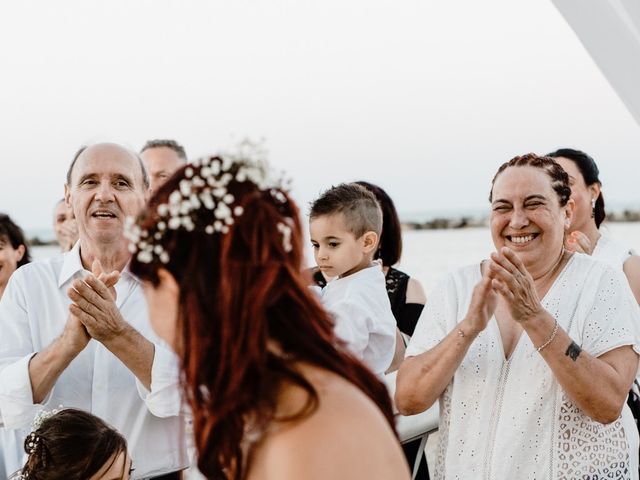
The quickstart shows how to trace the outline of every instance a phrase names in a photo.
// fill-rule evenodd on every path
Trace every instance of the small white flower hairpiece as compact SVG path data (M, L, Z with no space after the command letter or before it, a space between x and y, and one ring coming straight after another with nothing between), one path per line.
M44 409L39 411L35 416L31 424L31 430L34 431L40 428L44 421L65 409L62 405L59 405L57 409L47 410Z
M292 231L290 226L280 222L277 225L278 231L282 233L283 237L283 247L286 253L292 251L291 237Z
M36 415L33 420L31 424L31 432L27 438L28 440L26 447L27 447L29 455L33 454L36 450L40 442L40 436L37 435L36 431L41 427L45 420L46 420L59 412L65 408L61 405L56 409L50 411L44 410L40 410Z
M212 212L214 218L211 224L204 226L203 230L210 235L217 233L226 234L237 218L244 213L242 205L235 205L236 200L232 194L228 192L228 186L233 180L239 183L252 182L262 191L269 191L273 199L279 203L284 203L288 200L284 193L290 190L290 182L285 176L283 171L275 180L270 174L270 170L265 161L234 160L226 157L206 157L195 161L185 169L183 178L176 189L168 195L167 202L158 205L155 212L158 219L153 233L139 227L133 217L127 217L125 225L125 235L131 242L128 248L140 263L150 263L156 258L164 264L169 263L169 256L160 243L166 231L183 229L190 232L196 228L197 217L192 214L203 208ZM283 247L288 253L291 249L291 228L279 222L278 229L283 235Z

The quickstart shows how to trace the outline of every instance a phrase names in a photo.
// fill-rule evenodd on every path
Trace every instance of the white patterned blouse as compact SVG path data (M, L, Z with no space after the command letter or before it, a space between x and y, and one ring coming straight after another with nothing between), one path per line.
M434 479L475 479L500 480L600 478L635 479L639 473L629 466L637 463L638 451L630 448L629 435L637 437L638 431L625 431L622 418L632 416L625 403L621 418L607 425L596 422L581 411L566 395L543 358L537 351L524 331L510 358L505 360L499 329L493 317L487 327L474 341L453 378L440 399L440 436ZM640 314L629 289L621 288L627 281L622 273L585 255L573 255L542 301L544 307L586 352L597 357L617 347L631 345L640 354ZM480 265L473 265L452 273L432 292L405 355L412 356L433 348L460 322L468 310L473 288L481 279Z

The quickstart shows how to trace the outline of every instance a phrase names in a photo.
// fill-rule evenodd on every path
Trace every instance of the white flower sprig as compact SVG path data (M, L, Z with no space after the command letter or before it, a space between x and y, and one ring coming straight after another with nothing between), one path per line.
M43 409L39 411L34 418L31 424L31 432L27 438L27 442L26 446L28 450L29 455L33 454L37 449L40 442L40 438L36 432L42 425L44 421L61 411L65 408L61 405L56 409L49 411Z
M278 230L283 236L283 247L286 253L292 250L291 238L292 230L290 226L284 223L280 222L276 225Z
M35 431L41 427L44 421L63 410L65 408L61 405L59 405L58 408L49 411L44 409L39 411L35 416L31 424L31 431Z
M158 219L154 233L141 229L132 216L126 219L125 234L130 241L129 250L141 263L151 263L156 256L163 264L169 263L169 256L160 243L166 231L183 229L189 232L196 228L193 213L203 208L213 212L214 219L212 223L205 226L204 231L211 235L215 233L226 234L237 218L243 214L243 207L235 204L236 199L228 190L229 183L234 180L239 183L252 182L260 191L269 191L273 199L281 203L286 202L286 197L282 192L290 190L290 183L282 171L278 178L271 177L269 168L264 161L235 161L228 157L206 157L195 161L185 169L185 177L179 182L178 187L168 197L168 201L157 206L156 212ZM282 232L285 251L291 251L290 227L287 233L279 225L278 229ZM233 166L237 168L232 174Z

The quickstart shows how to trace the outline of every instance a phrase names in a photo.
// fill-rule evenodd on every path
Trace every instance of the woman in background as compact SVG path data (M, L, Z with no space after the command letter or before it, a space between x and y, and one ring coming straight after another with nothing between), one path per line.
M607 230L599 229L606 216L598 168L593 158L581 151L567 148L563 148L549 154L568 173L572 192L571 197L575 203L575 210L571 225L571 230L566 239L565 245L568 250L590 255L615 267L623 270L636 299L640 304L640 257L627 245L611 237Z
M383 189L373 184L363 181L356 182L369 190L376 196L383 213L383 228L375 258L381 260L387 283L387 289L393 313L400 331L409 337L412 335L426 301L426 296L420 282L392 266L400 262L403 245L401 224L393 201Z
M13 222L8 215L0 213L0 300L10 278L17 268L30 262L30 254L25 236L21 228ZM20 466L19 461L22 449L21 442L24 437L24 431L3 428L0 422L0 476L5 478Z
M8 215L0 213L0 297L1 299L10 277L17 268L30 262L30 254L26 239L22 230L19 226L14 223Z

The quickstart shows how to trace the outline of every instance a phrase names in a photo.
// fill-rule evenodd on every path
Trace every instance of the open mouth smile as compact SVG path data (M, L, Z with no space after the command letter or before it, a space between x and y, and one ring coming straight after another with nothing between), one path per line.
M530 242L539 236L539 233L533 233L524 235L523 234L517 235L506 235L505 238L510 242L517 245L522 245L526 244Z
M108 219L111 218L117 218L117 216L113 213L109 211L105 210L97 210L90 215L94 218Z

